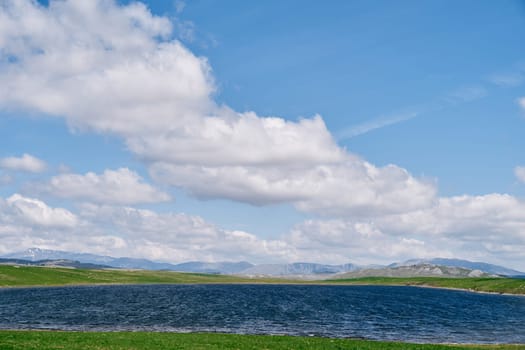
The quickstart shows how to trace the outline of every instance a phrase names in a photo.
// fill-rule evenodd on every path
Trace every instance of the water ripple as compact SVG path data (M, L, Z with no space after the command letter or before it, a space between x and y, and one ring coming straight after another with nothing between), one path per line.
M102 286L6 289L0 290L0 329L44 329L106 331L131 330L179 332L206 331L245 334L269 334L314 335L330 337L441 343L525 343L525 297L478 294L456 291L407 287L373 286L229 285L133 285L129 286Z

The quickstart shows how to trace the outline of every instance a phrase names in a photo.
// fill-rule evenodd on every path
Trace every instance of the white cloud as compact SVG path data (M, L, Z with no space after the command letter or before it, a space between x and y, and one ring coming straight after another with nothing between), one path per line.
M9 170L22 171L28 172L37 173L45 171L47 166L45 162L31 155L27 154L24 154L20 157L8 157L0 159L0 168Z
M0 17L3 27L0 31L0 41L4 57L11 57L11 62L3 62L0 76L5 83L1 87L0 101L7 105L25 108L52 115L65 117L71 126L127 135L163 130L174 123L181 125L190 113L202 113L206 106L209 93L213 90L206 61L195 56L176 41L157 41L157 37L168 37L172 29L168 19L152 15L143 4L135 3L125 6L118 6L112 1L99 0L86 2L70 1L53 1L47 9L29 1L4 2Z
M432 184L422 182L414 178L402 168L392 165L379 168L356 157L348 156L345 162L324 165L267 167L247 166L214 167L180 166L165 164L157 164L152 167L153 176L159 180L190 189L194 195L205 197L224 197L255 204L262 204L276 202L293 202L299 210L337 216L367 216L388 213L404 212L430 206L434 199L435 190Z
M68 173L58 175L51 178L49 182L32 186L37 191L47 193L57 197L88 201L97 203L112 204L126 204L151 203L169 201L171 196L144 182L142 178L136 173L126 168L121 168L116 170L106 170L101 174L90 172L83 175Z
M344 159L345 152L336 145L320 116L295 122L287 121L281 118L274 117L260 118L254 112L244 113L236 113L225 108L216 110L217 115L213 117L195 118L183 128L169 132L156 134L157 137L135 137L128 140L131 150L140 155L153 161L162 161L174 164L187 164L203 166L228 166L232 165L269 167L267 166L309 165L338 162Z
M216 104L211 97L215 89L210 67L205 58L197 57L179 42L169 38L174 24L166 18L154 16L141 4L121 6L111 1L98 0L87 3L71 1L52 2L48 9L29 1L3 2L1 16L0 44L3 48L3 59L0 71L0 106L26 109L64 118L71 127L112 133L122 137L129 149L146 162L156 179L183 188L198 196L226 198L256 204L292 201L300 210L361 215L365 212L410 210L430 205L435 192L434 186L416 178L397 166L377 167L353 155L336 144L320 116L296 121L287 121L278 117L261 117L252 112L240 113Z
M522 253L525 249L525 203L511 196L494 194L485 196L461 196L441 199L431 208L406 214L399 214L358 219L307 220L294 226L290 231L275 239L263 239L248 232L221 228L197 216L178 213L159 213L149 210L117 206L83 204L75 214L61 208L53 208L39 200L14 195L5 200L0 199L0 253L35 246L46 248L88 252L118 256L132 256L174 262L194 260L213 261L245 260L257 263L307 261L325 263L388 263L414 258L451 257L485 261L525 270Z
M525 183L525 166L516 166L514 170L515 175L518 180Z
M298 225L287 235L283 239L300 252L310 250L312 258L317 257L322 261L331 261L335 262L354 261L368 263L385 263L413 258L452 257L486 261L525 270L523 255L525 248L525 203L509 195L491 194L483 196L461 196L439 199L433 207L407 213L374 217L366 220L339 219L327 220L310 220Z
M449 246L451 251L456 252L455 256L463 256L481 260L489 259L500 264L519 266L523 269L523 251L525 251L525 203L515 197L504 194L490 194L481 196L459 196L440 199L434 207L427 209L377 219L376 223L381 230L387 231L393 235L402 235L408 232L419 237L424 237L435 246ZM438 238L442 243L433 242ZM452 247L454 241L456 246L454 251Z
M436 205L430 208L391 216L387 216L378 221L382 227L388 227L390 231L399 233L408 232L429 235L441 235L445 234L456 237L460 236L465 239L482 240L491 237L502 242L507 238L512 237L525 242L525 203L512 196L505 194L490 194L481 196L470 196L466 195L460 196L440 198Z
M134 255L141 255L152 249L147 257L169 261L185 261L198 259L208 261L233 260L245 260L261 262L270 260L277 261L285 261L293 256L293 248L281 241L261 239L247 232L222 229L206 221L201 217L178 213L164 213L160 214L153 211L124 207L85 205L80 213L81 217L92 223L94 227L103 227L122 235L129 242L127 246L135 246ZM144 246L145 251L141 252Z
M368 221L363 222L350 220L334 219L332 220L308 220L295 226L283 239L304 255L309 257L309 261L328 262L336 264L351 262L363 264L373 264L382 263L386 264L411 258L418 258L442 256L450 256L449 247L435 247L430 244L426 244L424 239L415 238L410 234L398 236L390 234L386 231L382 231L375 223Z
M17 225L50 228L70 228L75 227L78 221L76 216L66 209L49 207L47 204L37 199L27 198L18 194L14 194L5 200L0 200L0 208L1 220L5 223L11 223L16 226Z
M247 260L261 263L267 261L286 261L297 258L294 248L283 241L261 239L252 234L243 231L222 229L206 221L201 217L178 213L158 213L148 210L117 206L83 204L76 215L63 208L53 208L40 200L28 198L16 194L4 200L0 198L0 254L37 246L42 248L95 253L116 256L128 256L175 262L195 260L210 261L232 261Z

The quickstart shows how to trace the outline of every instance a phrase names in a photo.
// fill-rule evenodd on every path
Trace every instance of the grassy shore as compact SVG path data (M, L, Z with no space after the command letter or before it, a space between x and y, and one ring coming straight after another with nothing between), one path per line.
M525 295L525 279L497 278L452 278L430 277L413 277L409 278L393 277L363 277L365 278L347 279L337 279L324 281L324 283L333 283L353 285L394 285L421 286L441 288L449 288L480 292L495 293L518 294Z
M517 294L525 295L525 279L495 278L448 278L426 277L402 278L371 277L351 279L337 279L321 281L303 281L274 278L243 278L234 276L190 273L182 273L169 271L123 270L92 270L61 268L17 266L0 265L0 287L47 286L100 284L169 284L192 283L276 283L319 284L370 285L399 285L422 286L445 288L453 288L481 292Z
M296 350L307 349L351 349L374 350L391 349L416 350L435 350L472 349L489 350L493 349L504 350L512 350L525 349L525 345L449 345L415 344L342 339L335 339L311 337L271 336L237 335L201 333L182 334L178 333L126 332L71 332L27 331L0 331L0 349L7 350L49 350L53 349L86 350L155 350L166 349L193 350L258 349L292 349Z
M247 278L241 278L233 276L208 274L188 273L183 273L168 271L128 270L88 270L80 269L18 266L0 265L0 287L45 286L74 285L105 284L170 284L193 283L231 283L266 282L270 283L276 281L276 279L266 279L254 280Z

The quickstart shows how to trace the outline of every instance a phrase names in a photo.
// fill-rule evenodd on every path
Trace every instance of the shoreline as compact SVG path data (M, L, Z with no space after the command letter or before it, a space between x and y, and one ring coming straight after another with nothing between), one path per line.
M383 283L364 283L326 282L327 283L317 282L300 281L294 282L289 281L283 282L246 281L248 282L187 282L177 283L173 282L147 283L85 283L42 285L26 285L4 286L0 286L0 290L7 289L41 288L84 287L122 286L161 285L283 285L306 286L372 286L395 287L409 287L435 289L443 290L458 291L469 293L480 294L508 296L512 296L525 297L525 293L514 293L477 290L469 288L463 288L439 286L435 286L427 284L413 284L401 283L397 284Z
M472 293L525 296L525 279L501 278L455 278L433 277L391 277L385 276L342 279L301 279L297 278L252 276L248 277L232 275L202 274L166 271L136 270L132 271L112 270L98 270L24 267L14 268L7 266L0 266L0 289L27 288L46 288L96 286L157 285L191 285L195 284L222 285L297 285L306 286L310 285L327 286L403 286L452 290Z

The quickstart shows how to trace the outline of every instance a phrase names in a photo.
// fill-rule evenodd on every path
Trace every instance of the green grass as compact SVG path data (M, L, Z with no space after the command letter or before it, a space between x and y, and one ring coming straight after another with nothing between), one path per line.
M414 277L410 278L394 277L363 277L365 278L345 279L337 279L324 281L324 283L333 283L355 285L396 285L423 286L445 288L453 288L481 292L520 294L525 294L525 279L497 278L452 278L430 277Z
M208 274L188 273L183 273L168 271L126 270L93 270L62 268L37 267L0 265L0 287L43 286L74 285L97 284L168 284L191 283L234 283L265 282L270 283L282 280L270 279L261 279L255 280L247 278L241 278L233 276Z
M79 349L94 350L143 350L178 349L182 350L217 349L241 349L246 350L277 349L292 349L296 350L307 349L352 349L373 350L377 349L430 350L444 349L448 350L459 349L480 349L487 350L491 349L510 350L525 349L525 345L494 345L486 346L414 344L342 339L335 339L312 337L233 335L222 334L198 333L183 334L177 333L127 332L75 332L21 331L0 331L0 350L48 350L62 349L75 350Z

